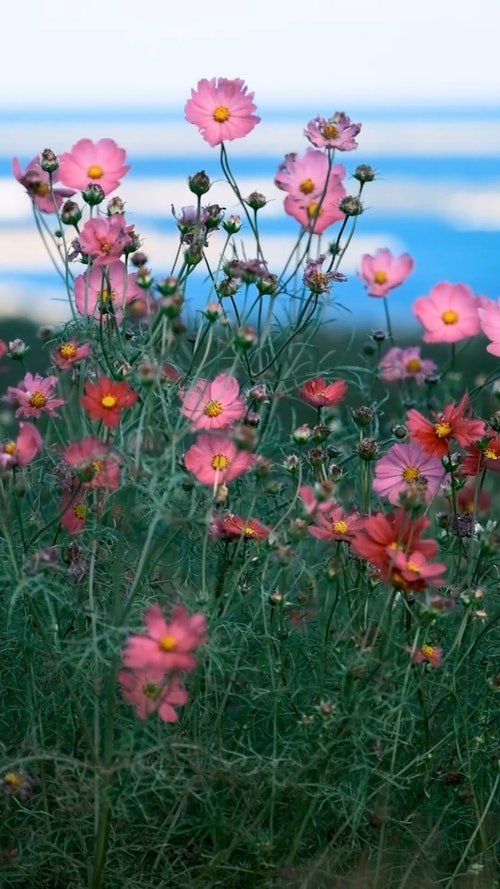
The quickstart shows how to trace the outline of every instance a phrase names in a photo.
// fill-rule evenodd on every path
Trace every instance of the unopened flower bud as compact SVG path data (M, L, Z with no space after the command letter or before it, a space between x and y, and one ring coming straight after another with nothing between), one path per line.
M160 302L160 306L166 316L172 319L176 318L181 314L184 302L184 297L179 291L174 294L163 298Z
M212 322L216 321L220 318L223 313L223 309L219 303L215 301L211 301L204 307L203 314L207 320Z
M272 295L276 293L278 289L278 278L276 274L269 273L261 278L257 279L256 284L257 289L261 295Z
M222 504L226 502L228 497L229 492L228 485L222 484L218 486L215 497L215 502L218 504Z
M77 225L80 220L81 220L82 214L78 204L71 200L66 200L61 209L60 214L62 222L67 225Z
M312 466L319 467L323 465L325 457L325 453L322 448L315 447L310 449L307 453L307 456Z
M311 438L312 434L312 430L307 424L303 424L293 431L292 436L293 440L298 444L304 444L308 442Z
M234 296L238 290L239 285L237 280L233 278L225 278L220 281L217 287L217 293L221 298Z
M257 384L250 389L247 394L248 401L254 405L259 405L265 403L269 401L267 392L265 384Z
M245 203L252 209L255 211L257 211L262 208L268 203L264 195L260 193L255 191L250 194L246 199Z
M115 196L111 198L107 204L106 211L108 216L119 215L124 215L125 211L125 205L123 200L119 196Z
M375 342L380 343L385 341L387 335L386 334L383 330L377 330L372 333L372 338Z
M224 213L224 208L221 208L219 205L215 204L204 207L204 225L206 230L210 230L218 228L222 221Z
M322 479L324 480L315 483L314 488L315 496L319 502L325 502L331 498L334 490L334 486L332 482L327 479Z
M492 429L496 432L500 431L500 411L496 411L490 416L489 423Z
M277 590L269 594L269 604L273 606L279 606L283 604L284 600L282 593Z
M258 341L257 332L255 328L249 325L243 325L236 330L235 337L235 344L241 348L248 349L256 345Z
M352 176L361 183L365 183L373 181L376 177L375 171L370 165L364 164L359 164L356 168Z
M356 449L360 457L365 461L372 461L376 456L379 449L378 445L375 439L366 437L359 442Z
M312 430L312 439L314 442L319 444L325 442L329 436L331 431L327 425L323 424L317 424Z
M225 219L222 224L222 228L226 231L227 234L232 235L238 233L242 227L241 218L239 215L232 215Z
M137 251L131 256L130 261L136 268L140 268L147 264L148 259L145 253L141 251Z
M44 325L39 328L38 333L39 339L44 343L50 340L54 336L55 332L55 328L48 325Z
M351 411L353 419L357 426L361 428L367 427L372 421L374 416L374 412L373 408L369 406L364 405L360 407Z
M290 521L289 528L289 537L293 542L297 542L302 539L307 535L308 527L308 522L301 518L296 518Z
M427 386L431 387L435 385L439 382L439 377L438 375L434 373L429 373L431 374L427 374L424 378L424 382Z
M81 192L83 200L90 206L96 206L104 201L105 195L103 188L97 183L89 183Z
M201 245L196 243L193 243L187 247L184 253L184 258L187 265L192 267L197 265L202 260L203 256L203 249Z
M257 477L264 477L268 475L270 471L271 467L271 461L267 458L263 457L262 455L258 455L254 465L254 472Z
M407 427L402 424L396 424L392 429L392 434L396 439L402 440L406 438L408 433Z
M56 171L59 167L59 161L57 157L54 152L50 149L44 149L41 154L40 159L40 165L41 169L48 173L52 173Z
M207 193L211 186L210 178L204 170L196 173L188 178L188 186L191 192L197 196L201 196Z
M364 209L359 197L354 195L349 195L339 201L339 210L349 217L361 215Z
M343 474L343 470L339 465L335 463L331 463L327 468L328 479L333 482L337 482L342 478Z
M299 469L301 462L300 457L294 454L289 454L283 459L282 465L289 473L293 474Z
M11 359L16 360L22 360L29 349L29 347L22 339L17 338L8 343L8 347L7 354Z
M162 296L171 296L177 291L178 287L178 280L175 276L170 276L166 278L158 281L156 285L157 289Z
M233 427L231 434L232 439L240 450L245 450L252 451L256 445L257 439L257 433L255 428L250 425L242 424L238 424Z

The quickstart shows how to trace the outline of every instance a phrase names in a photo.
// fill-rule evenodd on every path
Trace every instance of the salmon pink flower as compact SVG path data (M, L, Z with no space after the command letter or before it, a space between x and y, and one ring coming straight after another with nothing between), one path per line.
M482 298L478 306L478 313L481 329L486 336L491 342L486 347L486 351L498 357L500 356L500 299L495 301Z
M66 464L74 470L83 488L89 487L99 489L115 490L119 487L120 475L120 465L121 459L119 454L105 443L95 436L87 436L80 441L69 444L64 451L63 458Z
M12 158L12 168L15 178L23 185L36 208L43 213L55 213L61 206L64 200L74 195L76 191L66 188L51 188L51 180L53 186L58 180L60 174L56 170L51 176L41 168L39 158L35 156L28 164L23 172L18 158Z
M109 265L119 261L123 252L132 242L131 232L134 226L127 226L124 219L119 213L108 217L99 217L86 221L78 237L78 247L81 252L91 257L94 266Z
M153 604L146 609L143 618L146 629L145 633L132 635L128 637L122 656L124 666L136 669L153 669L163 674L167 671L192 671L197 663L192 652L205 642L206 621L203 614L197 613L191 616L182 605L178 605L173 609L171 621L167 622L160 607Z
M429 519L425 516L420 516L416 519L412 519L403 509L399 508L394 512L386 514L380 512L365 518L362 528L353 540L351 545L354 553L372 563L383 572L387 572L388 568L393 565L396 553L400 551L405 552L411 547L412 551L418 550L426 558L431 558L438 552L438 545L435 540L422 539L421 535L430 525Z
M191 96L184 108L186 120L197 126L205 140L213 147L223 142L246 136L261 119L254 114L256 107L253 102L254 93L247 93L248 88L242 79L215 78L198 81L197 90L191 89Z
M89 357L91 350L91 344L88 342L79 345L77 338L72 338L71 340L63 342L57 346L52 355L52 362L61 370L69 369L83 360Z
M246 411L245 401L241 396L238 381L228 374L221 373L211 382L204 380L198 380L190 389L179 393L182 403L181 413L190 420L193 430L207 429L212 430L225 428L243 417Z
M444 582L443 574L446 570L446 565L442 563L428 563L425 556L419 549L408 553L399 550L394 553L383 579L396 587L405 591L421 592L428 586L441 586Z
M308 404L314 407L331 407L341 401L344 397L347 391L347 384L342 380L338 380L332 383L327 384L324 377L316 377L303 384L298 394L300 398Z
M433 343L454 343L475 335L480 331L479 304L470 287L463 284L451 284L447 282L441 282L433 287L428 295L417 298L413 304L412 311L415 316L425 328L425 332L422 338L424 342Z
M411 273L414 266L414 262L411 256L405 253L395 258L389 249L383 248L376 251L375 255L366 254L362 256L359 276L364 283L369 296L380 298L386 297L391 290L401 285Z
M414 379L420 386L426 376L435 373L438 369L436 364L431 359L422 359L420 355L420 347L418 346L404 348L394 347L388 350L385 356L379 361L380 378L387 382L394 382L409 379Z
M305 485L298 488L298 493L303 506L304 513L306 518L310 519L315 516L318 511L322 513L328 513L335 505L330 499L320 499L317 495L316 491L310 486Z
M204 484L214 486L229 482L250 469L255 462L255 456L238 449L237 445L227 436L219 434L211 435L202 433L184 455L184 464L189 471L193 473L198 480Z
M318 511L313 524L309 525L308 530L311 535L316 538L329 541L344 541L350 543L355 535L359 532L364 523L364 517L360 515L354 510L345 511L342 507L334 503L328 503L328 510Z
M178 675L174 674L166 676L160 671L148 668L131 671L123 670L118 672L117 679L121 687L123 699L135 707L136 714L139 719L146 719L155 712L163 722L173 723L178 720L178 715L173 706L185 705L189 699L187 691L181 686Z
M415 651L409 647L406 649L412 656L413 663L420 663L424 662L435 668L441 665L443 650L439 647L429 645L425 644L419 649Z
M21 422L19 426L20 430L16 440L14 441L7 441L0 445L0 468L4 470L16 466L25 466L38 456L41 452L43 445L43 440L37 428L33 424Z
M212 536L225 540L237 540L244 536L245 539L261 541L267 539L269 534L270 528L261 524L257 519L251 518L247 520L237 515L227 512L222 515L214 517L211 524L210 532Z
M61 182L82 192L90 184L98 184L106 196L119 186L121 178L128 172L130 166L124 164L126 153L124 149L119 148L114 140L105 137L94 143L89 138L84 138L75 143L70 152L66 152L60 155L59 175Z
M433 412L434 422L427 419L415 409L408 410L406 423L411 439L419 444L431 456L442 458L448 453L451 441L455 440L460 447L465 447L481 439L485 433L485 424L483 420L476 420L465 417L468 410L468 396L466 393L457 405L448 404L441 413Z
M135 301L144 299L144 292L138 283L136 273L128 273L125 264L121 261L117 261L105 269L101 266L93 267L89 273L84 273L75 278L74 285L75 305L79 314L85 317L91 316L98 320L102 318L107 321L112 315L118 324L123 318L124 309Z
M15 417L29 417L38 418L43 414L58 417L55 409L65 404L65 400L53 397L55 388L59 379L55 376L42 377L38 374L33 375L28 372L17 387L8 387L6 399L11 403L19 404Z
M87 381L84 387L84 394L80 399L80 403L88 413L91 420L101 420L106 427L116 427L119 423L122 410L133 406L137 400L139 394L129 387L126 381L113 382L109 377L100 377L95 384Z
M358 148L355 138L359 133L362 125L360 123L356 124L351 122L350 118L343 112L336 112L331 118L327 119L323 117L319 116L310 121L305 129L304 134L308 139L316 148L325 149L336 149L342 151L349 151Z
M491 499L489 494L482 487L478 492L477 486L474 482L470 482L458 491L458 504L461 510L465 513L472 515L475 513L488 513L491 508ZM463 464L460 469L463 470Z
M71 488L67 488L63 493L60 504L62 512L60 522L66 529L71 536L75 536L83 531L85 527L87 514L87 506L85 500L85 492L81 491L79 485L75 482Z
M428 502L437 494L445 480L446 474L440 459L429 455L418 443L399 443L392 446L384 457L377 461L375 465L375 477L371 486L375 493L388 499L392 504L397 505L401 495L416 485L425 490L425 500Z

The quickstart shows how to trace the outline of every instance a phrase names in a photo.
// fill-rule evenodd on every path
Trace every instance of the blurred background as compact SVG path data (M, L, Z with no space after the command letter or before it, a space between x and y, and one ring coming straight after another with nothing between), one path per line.
M497 43L500 26L500 6L489 0L476 0L473 10L452 0L419 0L317 0L313 6L293 0L253 0L253 4L214 5L196 0L171 8L161 0L89 2L75 10L60 0L24 0L22 22L13 8L9 10L19 38L3 41L0 88L0 339L6 318L19 315L38 324L66 320L69 316L62 289L34 225L30 201L10 170L13 155L24 165L47 146L59 154L81 138L112 137L126 150L132 168L118 193L126 201L127 219L138 228L155 277L169 274L177 245L177 232L171 210L193 202L185 179L203 168L216 180L208 200L235 211L235 201L221 179L218 148L212 149L184 119L183 106L200 77L242 77L254 93L262 123L245 139L228 144L229 157L243 195L257 189L270 200L263 217L263 241L271 269L278 269L292 246L299 226L282 212L283 194L273 186L273 177L286 152L306 150L303 128L312 117L343 111L362 125L358 151L336 155L346 166L348 192L358 184L348 178L358 163L368 163L377 169L377 180L365 189L365 209L342 269L350 280L337 289L340 323L350 327L384 327L381 301L368 298L356 274L361 254L385 247L414 256L415 272L390 298L392 319L410 333L421 329L411 314L411 302L441 280L468 283L477 294L500 297L498 234L500 227L500 102ZM202 280L198 289L191 289L190 310L204 305ZM217 239L210 248L217 263Z

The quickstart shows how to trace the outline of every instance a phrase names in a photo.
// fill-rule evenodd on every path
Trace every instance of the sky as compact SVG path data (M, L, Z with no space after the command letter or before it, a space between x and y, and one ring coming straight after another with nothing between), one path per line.
M254 0L247 4L236 2L149 0L91 0L74 5L65 0L22 0L22 21L12 3L8 7L16 40L4 35L0 64L0 107L13 109L63 106L72 108L177 106L188 98L190 88L202 77L222 76L243 78L256 93L259 105L309 104L327 100L338 108L348 103L387 105L485 104L499 101L498 36L500 29L500 3L496 0L474 0L474 4L452 0L318 0Z

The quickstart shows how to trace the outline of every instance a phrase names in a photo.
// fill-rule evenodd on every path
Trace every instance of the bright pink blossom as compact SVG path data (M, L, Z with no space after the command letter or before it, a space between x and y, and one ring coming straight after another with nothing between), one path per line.
M336 112L331 118L327 119L323 117L319 116L310 121L305 129L304 134L308 139L316 148L331 149L336 149L342 151L349 151L357 148L357 143L354 138L359 134L361 128L361 124L352 123L349 117L343 112Z
M405 348L393 347L384 355L379 362L380 378L387 382L394 382L409 379L414 379L418 385L422 383L426 376L435 373L438 369L436 364L431 359L422 359L420 355L420 346L414 346Z
M309 525L308 530L311 535L316 538L328 541L345 541L350 543L363 526L364 522L364 517L360 515L357 511L353 509L345 511L343 507L334 503L330 503L328 510L318 511L314 520L314 523Z
M253 113L257 107L253 104L254 93L247 93L248 88L242 79L215 78L198 81L197 90L191 89L191 96L184 108L186 120L198 127L203 137L212 147L234 139L243 137L249 133L261 119Z
M414 265L412 257L407 252L395 258L387 247L376 251L374 255L366 254L362 256L359 276L364 283L369 296L379 298L386 297L391 290L401 285L412 272Z
M305 517L309 519L315 516L317 512L325 513L328 514L335 505L330 499L322 499L317 496L317 492L310 486L304 485L299 488L298 493L303 505Z
M164 673L168 671L192 671L197 663L192 652L205 642L206 621L203 614L197 613L191 616L182 605L178 605L173 609L171 621L167 622L159 605L150 605L142 616L147 631L141 634L134 634L128 637L122 656L124 665L136 669L152 669Z
M107 138L95 142L85 137L74 144L70 152L66 152L60 155L59 178L64 184L76 189L82 191L90 184L98 184L107 195L119 186L121 178L128 172L130 166L124 164L126 153L124 149L119 148L114 140Z
M409 444L402 443L394 444L388 451L386 455L375 463L375 477L372 484L373 491L380 496L387 497L390 503L397 505L401 495L417 486L425 492L425 499L428 503L439 491L445 479L445 471L439 458L431 456L418 444L414 442Z
M330 407L339 402L343 399L347 391L347 385L342 379L331 383L327 383L324 377L316 377L303 384L298 393L300 398L308 404L315 407Z
M423 296L416 299L412 306L413 313L426 330L422 338L424 342L435 343L454 343L466 338L477 334L480 330L480 323L478 311L479 307L477 300L469 286L462 284L451 284L447 282L441 282L433 287L428 296Z
M73 338L68 341L63 342L56 347L52 355L52 362L61 370L69 369L83 360L90 356L91 346L90 342L79 344L77 338Z
M173 706L185 705L188 701L188 692L181 686L178 674L170 674L165 677L161 671L149 668L131 671L123 670L118 672L117 679L121 687L123 699L134 706L138 718L146 719L155 712L163 722L173 723L178 720L178 715Z
M251 469L255 461L255 456L239 449L231 439L222 434L201 434L184 455L184 464L189 471L193 473L198 480L204 484L214 486L229 482Z
M119 486L121 457L115 450L95 436L88 436L77 442L70 443L64 450L63 458L66 464L74 470L82 486L100 489L116 490Z
M190 420L193 430L207 429L212 430L226 428L244 416L246 411L245 400L241 397L238 379L222 372L212 382L201 380L196 381L192 387L186 391L179 393L182 401L181 413Z
M413 663L420 663L424 662L435 668L441 665L443 650L439 647L425 644L419 649L415 651L408 646L407 650L412 656Z
M118 324L122 319L125 308L135 301L144 299L144 291L137 282L137 273L128 273L124 262L116 261L105 270L100 266L92 268L90 272L81 274L75 278L74 285L75 305L80 315L93 317L97 320L102 318L107 321L112 315Z
M109 265L118 262L123 252L132 242L131 231L134 226L127 226L121 213L107 217L102 216L86 221L78 237L78 244L81 251L92 258L94 266Z
M15 466L25 466L40 454L43 446L43 440L37 428L33 424L20 422L19 433L15 441L7 441L0 445L0 468L5 470Z
M310 148L300 157L293 153L286 155L274 179L276 186L287 193L284 206L286 212L315 234L320 234L330 225L344 218L344 214L339 209L339 202L346 194L342 181L345 175L345 167L341 165L331 165L327 156L324 152Z
M495 301L491 300L486 300L483 298L478 306L478 313L481 329L490 342L486 349L490 354L500 357L500 299Z
M61 206L64 200L74 195L75 190L64 188L50 188L50 174L41 169L39 157L34 157L27 165L23 172L18 158L12 158L12 168L15 178L23 185L36 208L45 213L55 213ZM59 172L55 171L52 175L52 184L57 183L59 176Z
M55 409L65 404L65 400L53 397L59 379L55 376L42 377L38 374L33 375L28 372L17 387L8 387L6 399L11 403L19 405L15 417L29 417L38 418L43 414L59 417Z

